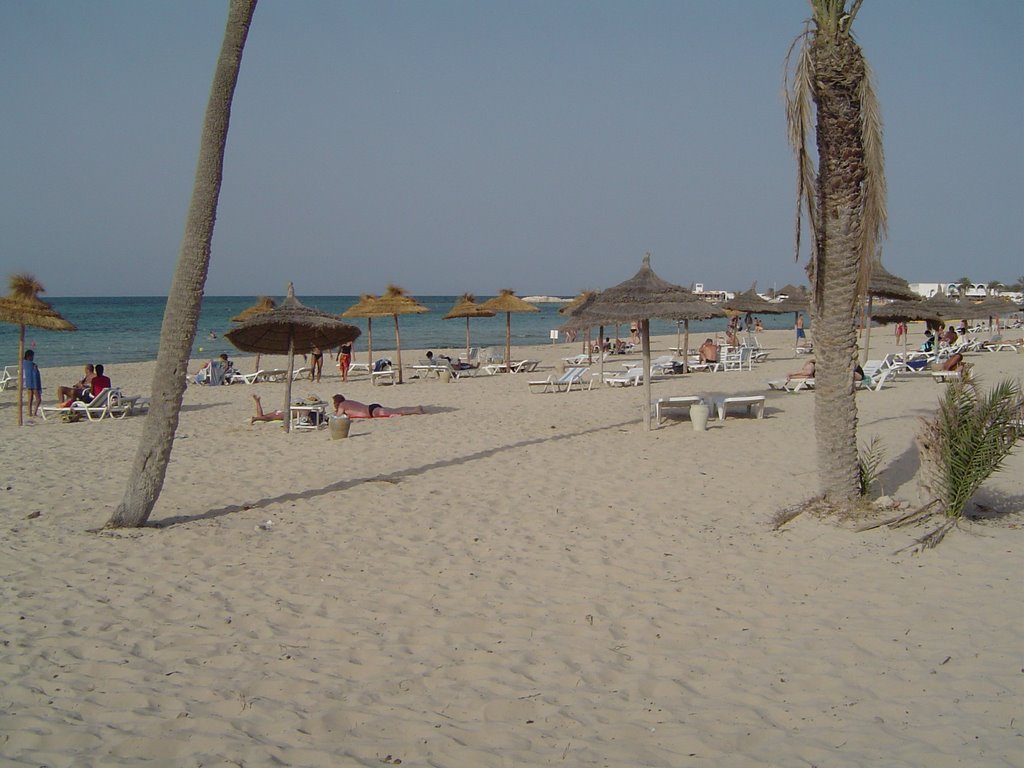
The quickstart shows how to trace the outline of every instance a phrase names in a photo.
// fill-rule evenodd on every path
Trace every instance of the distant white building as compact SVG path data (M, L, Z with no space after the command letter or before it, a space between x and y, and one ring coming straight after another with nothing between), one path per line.
M909 283L909 288L919 295L928 298L938 293L940 293L948 297L960 297L960 287L958 283L952 282L948 283ZM966 297L977 298L984 298L986 295L986 285L982 283L978 283L970 285L966 292Z

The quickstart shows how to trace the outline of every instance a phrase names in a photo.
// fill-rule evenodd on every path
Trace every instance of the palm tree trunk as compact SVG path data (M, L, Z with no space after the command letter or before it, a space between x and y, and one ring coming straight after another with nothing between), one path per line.
M403 373L401 355L401 347L398 315L396 313L394 316L396 343L396 355L398 371L398 383L403 384Z
M289 327L289 340L287 370L285 389L285 400L282 413L284 414L284 431L290 434L291 411L291 398L294 370L294 360L295 356L294 345L294 327Z
M811 309L816 351L815 420L819 478L825 498L835 502L850 502L859 496L859 471L857 449L857 406L852 376L857 354L856 312L860 303L857 289L861 255L861 183L865 175L859 91L865 73L863 61L853 41L846 38L825 41L819 36L812 50L815 60L815 100L817 104L817 141L820 167L817 182L820 221L815 264L818 290Z
M372 318L368 317L367 319L368 331L368 363L369 371L373 372L373 355L372 332Z
M20 323L18 361L18 409L17 426L23 426L23 403L24 381L25 325Z
M223 165L232 101L246 39L257 0L230 0L227 22L204 119L193 191L178 259L165 310L152 388L150 413L146 419L124 496L108 523L107 527L140 527L146 523L161 492L169 462L184 392L189 358L196 331L203 292L208 270L211 244L223 172Z
M644 402L642 415L643 415L644 431L651 431L651 397L652 393L651 372L651 361L649 331L649 319L645 319L640 320L642 337L643 377Z

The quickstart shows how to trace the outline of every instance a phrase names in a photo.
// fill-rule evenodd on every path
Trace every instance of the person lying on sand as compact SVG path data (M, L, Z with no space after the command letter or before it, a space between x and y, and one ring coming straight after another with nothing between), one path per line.
M786 378L786 382L796 379L807 379L815 377L815 361L811 358L799 371L788 374Z
M387 408L377 403L367 405L357 401L346 399L342 394L333 395L334 412L336 416L345 415L351 418L385 418L393 416L421 414L425 413L423 406L412 406L393 408Z
M284 415L282 410L278 410L268 413L264 412L262 406L260 397L256 394L252 395L255 404L256 414L251 418L250 423L273 421L279 420L283 421Z

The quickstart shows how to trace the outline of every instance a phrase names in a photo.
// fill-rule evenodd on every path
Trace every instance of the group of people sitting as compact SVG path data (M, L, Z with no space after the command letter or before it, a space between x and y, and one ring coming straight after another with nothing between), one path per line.
M66 406L76 401L89 402L104 390L112 386L110 378L105 375L103 365L89 363L84 366L84 377L71 386L58 386L57 391L57 401L62 406Z

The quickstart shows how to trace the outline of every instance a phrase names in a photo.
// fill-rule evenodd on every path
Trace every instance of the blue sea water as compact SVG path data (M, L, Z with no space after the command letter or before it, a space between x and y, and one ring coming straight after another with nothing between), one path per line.
M82 364L86 362L110 364L153 360L156 356L166 297L60 297L47 299L52 306L79 329L75 332L56 332L26 327L26 347L35 349L37 362L42 368ZM427 313L401 316L400 329L403 349L465 349L465 319L442 320L459 297L455 296L415 297L431 310ZM193 348L193 357L211 357L225 351L234 358L240 355L223 334L232 327L230 319L255 303L255 296L207 296L203 298L199 326ZM511 319L512 345L533 345L550 343L550 331L563 325L567 319L558 313L563 304L538 304L539 312L513 314ZM505 315L470 320L472 346L505 346ZM304 296L299 299L307 306L338 315L359 301L356 296ZM0 323L0 365L17 364L19 327ZM374 352L384 354L395 348L394 325L392 318L375 318L373 325ZM792 328L793 315L761 316L765 329ZM691 332L724 331L726 321L720 319L690 323ZM674 322L651 321L652 334L673 334L676 330ZM364 331L356 343L356 350L366 350L366 319L348 319ZM623 336L628 335L628 326L622 326ZM613 327L605 334L615 337Z

